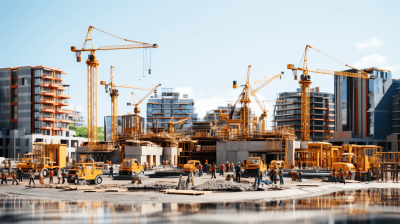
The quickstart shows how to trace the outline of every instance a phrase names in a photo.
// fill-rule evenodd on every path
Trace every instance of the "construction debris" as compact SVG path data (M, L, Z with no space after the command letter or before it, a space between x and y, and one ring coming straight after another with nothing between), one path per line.
M202 184L195 187L194 186L194 190L205 191L253 191L255 190L253 186L248 184L241 183L237 183L232 181L218 180L212 180Z

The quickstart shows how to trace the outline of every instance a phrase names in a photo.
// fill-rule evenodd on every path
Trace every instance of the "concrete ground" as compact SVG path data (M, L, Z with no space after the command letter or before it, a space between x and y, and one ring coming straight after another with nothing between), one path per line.
M51 198L57 200L85 200L94 201L101 200L105 202L124 204L155 203L169 203L173 202L178 203L221 202L233 202L255 200L263 200L268 201L293 198L307 197L347 190L375 188L400 188L400 184L392 183L365 182L359 183L346 183L348 184L326 182L320 179L303 179L303 183L294 182L289 178L284 178L285 185L283 185L283 190L269 190L265 187L265 191L219 192L215 192L211 194L197 196L170 194L165 194L161 192L150 190L138 190L126 192L102 192L86 193L81 190L73 190L69 191L52 188L33 188L25 187L30 180L24 179L22 185L11 185L11 181L6 185L0 185L0 194L16 195L31 198ZM142 185L158 183L171 183L178 185L178 177L152 178L144 177L142 180ZM131 184L131 180L114 180L103 174L103 185L113 184L121 186ZM196 186L212 180L210 175L194 178L194 185ZM313 184L322 186L297 186L297 184ZM254 178L242 178L252 182L248 184L253 186ZM226 176L221 176L217 174L217 180L225 180ZM48 184L48 177L44 182ZM35 184L40 184L37 179Z

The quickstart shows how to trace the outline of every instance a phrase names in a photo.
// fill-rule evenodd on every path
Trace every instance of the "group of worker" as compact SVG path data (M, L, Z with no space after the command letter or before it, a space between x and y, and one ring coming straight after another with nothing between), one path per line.
M18 182L21 183L23 178L23 172L20 167L18 171L14 171L10 173L13 181L12 183L14 186L14 183L18 184ZM56 174L58 179L58 184L64 184L66 175L61 169L57 168L56 170ZM29 180L29 185L34 184L32 185L36 185L34 180L35 176L35 172L31 170L28 172ZM49 170L49 184L53 184L54 183L53 179L54 175L54 171L52 170L53 169ZM6 185L7 183L7 176L4 170L3 169L3 173L1 175L2 179L1 184L5 183ZM40 184L44 184L44 180L43 171L39 171L39 182Z
M20 167L20 169L18 171L14 171L10 172L10 174L12 178L13 182L12 180L12 185L17 184L19 183L17 182L22 182L22 178L23 172ZM5 171L3 170L2 174L1 175L1 184L6 184L7 186L7 175Z
M348 176L348 180L352 180L353 174L350 169L347 174L345 171L344 172L342 167L338 172L335 168L331 171L332 181L333 182L337 183L338 181L341 182L346 183L346 178L344 177ZM355 180L363 181L362 180L362 175L361 170L359 167L356 173ZM367 181L370 182L371 177L371 173L369 169L368 169L366 174L367 176Z

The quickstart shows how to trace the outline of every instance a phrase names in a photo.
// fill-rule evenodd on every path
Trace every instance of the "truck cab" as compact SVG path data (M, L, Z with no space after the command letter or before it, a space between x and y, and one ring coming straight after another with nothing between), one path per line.
M262 173L266 172L267 168L267 165L266 165L264 160L259 157L250 157L248 158L250 159L245 161L245 165L244 170L245 168L245 173L255 173L258 167L259 168Z
M72 183L79 184L80 181L90 182L95 184L98 185L102 183L102 177L99 175L102 175L102 168L95 165L97 164L93 163L88 162L90 163L77 163L71 166L71 167L68 171L68 183Z
M188 164L184 164L183 169L184 172L190 172L190 171L194 172L196 171L199 164L200 164L202 163L198 160L190 160L186 163Z
M20 161L17 165L17 169L18 171L20 167L23 172L28 172L30 170L34 170L35 168L35 162L36 162L34 158L28 158L24 157L26 158L21 158Z
M277 169L278 169L282 168L280 167L285 168L285 162L282 160L272 160L270 166L269 164L269 169L272 170L273 170L273 169L275 165Z
M144 169L142 165L136 160L138 159L124 159L122 163L120 168L119 175L131 175L134 173L144 173Z
M54 166L54 161L53 163L49 157L39 157L37 160L37 164L36 169L37 169L43 172L43 176L46 177L48 176L50 168L51 169L55 169L60 167Z

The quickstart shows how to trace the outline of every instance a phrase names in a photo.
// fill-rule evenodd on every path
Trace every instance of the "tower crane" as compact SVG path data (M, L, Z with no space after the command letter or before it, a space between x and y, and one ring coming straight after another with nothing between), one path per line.
M250 74L251 64L248 67L246 83L237 101L234 106L233 106L229 115L229 119L232 119L235 107L238 102L242 103L241 104L241 111L242 135L247 136L250 134L249 127L249 123L255 123L250 121L250 110L249 105L251 102L250 97L253 97L256 101L263 112L262 117L265 118L266 116L266 110L257 98L256 94L262 89L274 80L279 77L280 79L283 73L276 75L272 77L265 77L260 80L254 81L253 84L257 84L262 83L262 85L255 89L253 89L250 83ZM238 87L236 80L233 83L233 89ZM224 120L227 120L227 116L222 116Z
M95 146L97 139L97 69L99 62L95 54L95 51L102 50L114 50L127 49L150 48L156 48L159 46L156 44L152 44L130 40L122 38L99 29L93 26L89 26L89 28L85 40L81 49L78 49L74 46L71 47L71 51L76 53L77 62L81 62L81 52L86 51L90 52L87 61L86 59L87 69L87 85L88 123L88 141L89 147ZM125 41L135 43L128 45L122 45L102 46L98 48L93 48L93 42L92 31L93 29L97 30L108 35L121 39ZM86 44L90 41L90 45L87 48Z
M174 125L180 123L178 124L182 124L186 121L190 119L188 118L186 118L179 121L174 122L174 116L172 116L170 122L168 123L169 129L169 133L174 133Z
M134 109L135 124L133 129L133 133L139 133L139 120L140 108L138 106L148 97L154 92L156 95L158 87L162 85L160 84L158 85L154 85L154 88L153 88L141 99L136 103L134 103L135 108ZM133 105L132 104L128 102L127 105L129 106ZM132 96L133 98L133 94L132 92Z
M373 75L361 70L357 69L334 58L328 55L309 45L307 45L305 49L304 57L303 62L303 67L296 68L294 64L288 64L286 69L290 69L293 71L294 79L297 80L297 71L302 71L299 82L301 89L301 141L310 141L310 92L309 88L311 84L311 77L309 72L323 74L343 76L366 79L374 79ZM358 71L358 73L334 71L322 69L318 69L314 71L308 69L308 52L310 48L311 48L324 55L348 67Z
M128 85L116 85L114 81L113 70L116 67L112 66L110 68L110 78L109 83L106 83L106 81L100 81L100 85L105 85L105 90L107 94L108 90L111 98L111 139L113 142L116 141L116 137L118 134L118 107L118 99L119 93L117 87L128 88L133 89L150 90L150 88L132 86Z

